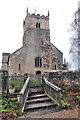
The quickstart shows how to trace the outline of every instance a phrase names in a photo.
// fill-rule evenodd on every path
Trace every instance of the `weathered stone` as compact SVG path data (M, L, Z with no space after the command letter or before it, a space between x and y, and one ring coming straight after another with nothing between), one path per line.
M23 41L23 45L22 47L11 54L4 53L3 56L2 64L2 68L7 70L9 71L9 75L22 75L26 73L35 74L37 74L37 71L41 71L41 75L44 71L45 70L58 69L62 69L63 60L63 56L62 52L61 52L50 42L50 38L49 21L49 16L40 16L38 13L37 15L33 14L27 13L26 19L24 21L24 26L23 24L24 30ZM36 63L35 58L38 58L38 60ZM35 64L39 64L36 68ZM41 62L40 60L41 58Z

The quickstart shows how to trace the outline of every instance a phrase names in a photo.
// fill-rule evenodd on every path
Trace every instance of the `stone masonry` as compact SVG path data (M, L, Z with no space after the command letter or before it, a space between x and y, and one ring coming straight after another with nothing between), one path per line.
M49 12L47 16L42 15L41 17L40 14L36 14L38 15L28 13L28 9L27 11L27 14L25 19L23 23L24 32L23 39L23 43L22 47L17 50L11 54L9 53L3 53L2 64L2 69L8 70L10 76L11 75L24 75L25 73L29 73L34 75L38 73L43 74L44 70L51 70L62 69L63 61L63 53L56 48L50 41L50 37L49 22Z

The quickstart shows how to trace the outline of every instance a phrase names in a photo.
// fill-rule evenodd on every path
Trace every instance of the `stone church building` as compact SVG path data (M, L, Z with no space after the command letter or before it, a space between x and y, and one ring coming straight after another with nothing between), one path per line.
M39 14L30 14L27 8L27 14L25 19L23 23L24 34L23 37L23 43L22 47L17 50L11 54L9 53L3 53L2 56L2 69L7 70L8 70L10 76L11 75L24 75L25 73L29 73L35 75L39 73L40 74L41 74L46 70L55 70L62 69L63 63L63 53L54 46L50 41L50 37L49 20L49 11L47 16L42 15L42 16Z

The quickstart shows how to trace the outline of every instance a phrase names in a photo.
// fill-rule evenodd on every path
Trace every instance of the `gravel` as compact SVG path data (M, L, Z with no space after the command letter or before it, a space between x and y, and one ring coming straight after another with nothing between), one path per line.
M52 113L46 114L39 116L35 116L32 118L78 118L79 113L77 112L79 112L78 107L77 105L76 108L73 110L63 110L58 112L54 112Z

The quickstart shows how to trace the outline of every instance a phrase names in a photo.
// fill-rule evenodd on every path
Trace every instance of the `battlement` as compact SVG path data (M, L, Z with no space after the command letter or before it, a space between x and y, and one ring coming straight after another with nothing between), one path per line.
M27 13L27 14L26 19L28 17L32 17L38 19L44 19L49 20L49 16L47 15L48 16L37 14L31 13L33 14Z
M10 53L2 53L2 63L7 63L10 55Z
M9 56L11 54L9 53L2 53L2 56Z
M31 15L28 11L28 8L27 10L26 17L24 21L23 22L24 32L24 34L26 30L30 28L31 29L32 28L33 29L34 28L38 30L38 29L42 29L49 30L49 10L47 16L33 13Z

